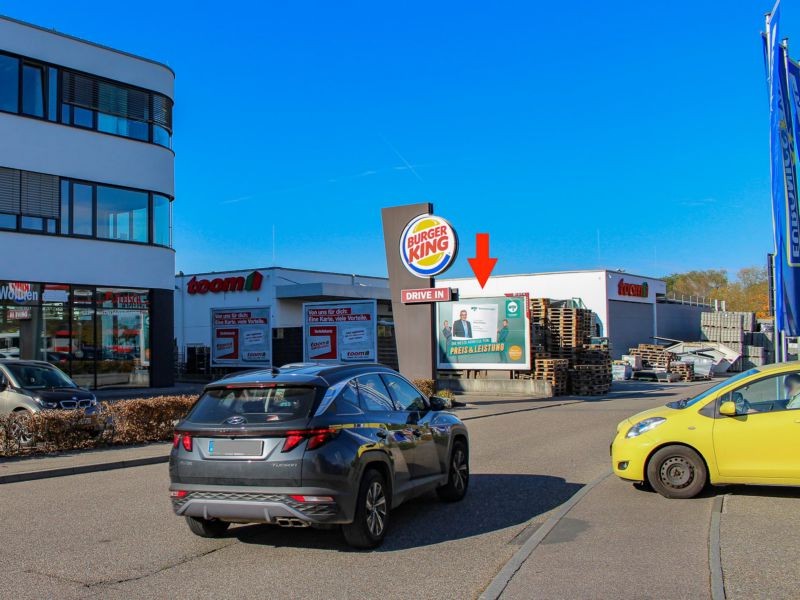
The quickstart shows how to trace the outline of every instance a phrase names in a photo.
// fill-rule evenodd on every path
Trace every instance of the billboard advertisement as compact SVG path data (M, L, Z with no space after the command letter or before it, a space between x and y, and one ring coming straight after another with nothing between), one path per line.
M211 356L211 366L216 367L270 367L272 362L271 345L270 307L255 307L253 308L220 308L211 310L212 335Z
M483 297L436 304L437 369L454 369L525 370L530 369L530 327L524 297Z
M304 325L303 332L304 362L377 362L377 302L373 300L358 301L304 303L303 307Z

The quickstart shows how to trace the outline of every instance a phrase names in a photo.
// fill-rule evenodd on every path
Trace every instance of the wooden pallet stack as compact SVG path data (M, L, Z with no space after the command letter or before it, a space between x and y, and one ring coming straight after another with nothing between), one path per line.
M641 356L642 362L644 368L659 368L668 369L671 363L676 359L676 355L666 350L665 346L649 344L641 344L636 348L630 348L628 354L634 356Z
M606 346L587 344L583 344L576 353L575 364L570 371L570 385L572 393L580 395L597 395L607 393L611 386L612 378L611 359L609 351Z
M690 382L695 380L694 367L692 363L683 362L677 361L679 362L672 362L669 369L673 373L677 373L683 382Z
M589 341L592 333L592 323L593 319L591 310L575 308L556 308L550 307L548 311L548 326L551 337L551 353L555 356L569 360L571 364L575 364L577 352Z
M550 305L550 298L530 298L530 310L531 320L533 323L546 324L548 317L548 312Z
M572 393L578 395L600 395L608 393L611 387L610 374L610 365L607 367L599 365L576 365L570 371L570 385Z
M531 298L529 307L531 318L531 345L540 345L544 347L544 351L549 351L552 342L548 322L548 312L550 305L550 299L546 298Z
M562 359L551 359L537 359L534 363L534 379L545 381L550 383L552 387L553 396L564 395L567 393L568 380L569 376L569 361Z

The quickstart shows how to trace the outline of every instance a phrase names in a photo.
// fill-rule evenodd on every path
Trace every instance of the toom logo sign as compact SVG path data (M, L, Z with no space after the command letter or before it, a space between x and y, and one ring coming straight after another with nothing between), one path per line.
M618 295L623 296L647 298L649 294L648 284L644 282L640 284L635 284L627 283L621 278L618 283Z
M211 279L199 279L195 276L187 283L187 291L189 295L213 293L253 291L257 291L261 289L262 284L264 277L259 271L255 271L246 277L240 276L222 277Z
M416 217L407 224L400 238L400 251L401 259L406 268L414 275L423 278L431 277L444 272L451 266L455 259L458 247L457 235L451 225L444 219L434 215L424 214Z

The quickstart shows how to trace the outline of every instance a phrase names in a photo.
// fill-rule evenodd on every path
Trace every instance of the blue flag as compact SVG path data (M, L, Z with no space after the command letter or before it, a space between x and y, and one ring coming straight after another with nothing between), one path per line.
M795 135L792 131L792 121L796 131L800 133L796 120L800 106L800 95L797 96L798 104L790 101L786 51L779 41L778 27L781 7L777 3L770 17L767 35L767 64L770 100L770 138L773 217L776 249L775 270L776 301L775 306L776 328L789 336L799 336L798 320L800 307L800 215L798 207L796 165ZM800 79L795 79L795 88L800 83ZM800 77L800 70L794 73Z

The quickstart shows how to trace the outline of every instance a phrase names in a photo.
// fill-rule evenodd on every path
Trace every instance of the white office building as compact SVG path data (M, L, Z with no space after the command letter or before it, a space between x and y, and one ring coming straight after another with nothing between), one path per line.
M114 386L165 386L173 382L173 318L174 254L172 247L172 202L174 198L174 154L171 148L174 74L166 65L19 21L0 16L0 257L0 356L48 360L59 365L80 384L94 388Z

